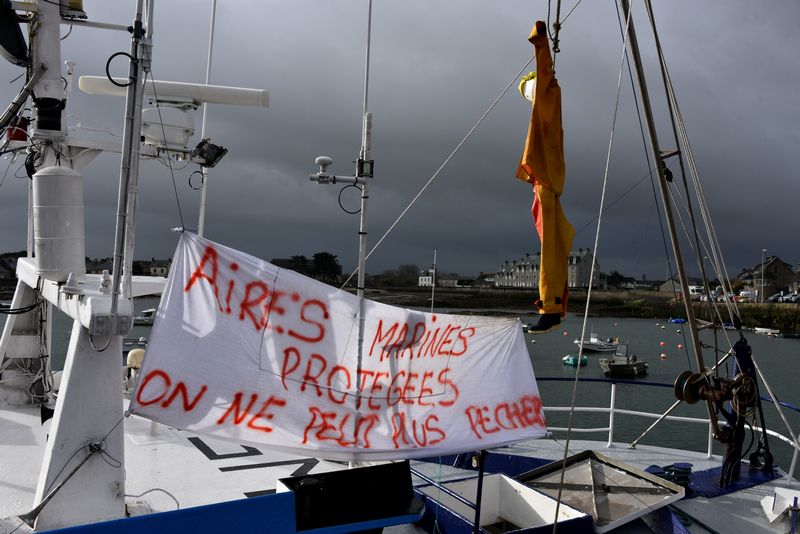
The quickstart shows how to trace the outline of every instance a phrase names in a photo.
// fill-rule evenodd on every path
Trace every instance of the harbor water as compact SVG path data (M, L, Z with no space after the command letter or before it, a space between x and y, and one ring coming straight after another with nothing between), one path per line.
M585 340L594 332L602 338L618 338L629 346L629 352L648 362L648 375L627 380L616 386L615 408L663 414L675 401L673 385L677 376L685 370L698 371L691 345L691 337L686 325L670 323L666 319L623 319L608 317L590 317L586 323ZM586 352L589 365L578 369L563 364L561 358L567 354L577 354L578 345L573 342L581 336L583 317L570 314L562 324L561 329L542 335L525 334L546 413L549 427L568 427L567 413L547 413L547 406L571 406L575 373L582 379L600 379L605 378L597 360L611 354ZM787 339L743 332L752 349L754 359L771 389L780 401L800 406L800 394L798 366L800 362L800 339ZM700 451L707 450L707 426L681 422L664 421L642 440L643 444L694 449ZM578 383L575 406L609 407L611 386L607 383L583 382ZM618 415L614 422L614 442L631 443L653 423L654 419ZM608 426L608 414L575 414L572 427L596 428ZM788 470L791 459L791 448L777 440L769 438L770 449L779 465ZM789 435L774 405L766 401L762 408L769 427L785 436ZM710 330L700 331L701 344L709 346L702 351L705 367L715 366L714 332ZM707 418L706 403L700 402L690 406L682 402L672 414L686 417ZM722 358L726 348L737 341L739 334L735 331L718 331L716 335ZM800 429L800 412L782 408L794 434ZM573 435L572 439L608 439L605 432ZM744 445L746 449L752 436L759 436L748 431ZM730 358L723 366L723 371L729 369L734 359ZM722 454L722 447L715 443L713 452ZM549 381L547 377L559 377L567 381ZM768 392L761 386L760 395L767 398ZM521 321L529 322L532 318L523 316Z
M629 352L648 362L648 375L619 383L616 388L615 406L619 409L658 413L664 413L675 401L672 385L679 374L687 370L698 371L691 347L690 334L683 324L670 323L665 319L625 319L609 317L591 317L586 324L585 339L595 332L602 338L618 338L629 346ZM538 383L548 425L552 427L568 427L568 414L547 409L556 406L569 407L572 402L575 375L578 371L580 379L575 396L575 406L608 408L610 401L611 383L583 380L605 378L597 360L610 354L587 352L588 365L580 369L562 364L562 358L568 354L577 354L578 346L574 341L581 336L583 317L571 314L563 321L560 329L543 335L524 334ZM800 407L800 386L797 367L800 363L800 339L786 339L745 332L745 336L753 350L753 355L767 382L779 400ZM643 444L706 450L708 437L705 425L666 421L661 423L642 440ZM63 368L72 323L62 314L55 312L52 345L52 365L55 370ZM653 422L653 418L617 416L614 422L614 442L629 443L639 437ZM602 428L609 425L608 413L575 413L571 426L578 428ZM770 438L769 445L778 465L788 470L792 450L785 444ZM766 401L764 405L764 414L770 428L788 436L785 426L774 406ZM706 405L702 402L690 406L682 402L672 414L689 417L707 418ZM721 357L727 347L739 338L736 331L723 331L716 334ZM146 297L135 300L135 313L158 306L158 297ZM800 430L800 413L784 408L784 413L794 433ZM608 432L572 434L572 439L590 439L606 441ZM128 337L136 339L149 336L151 326L136 325ZM703 355L706 368L716 364L713 348L704 348ZM701 331L701 343L714 347L714 331ZM523 323L531 322L533 317L524 315L519 317ZM714 452L721 455L722 447L715 443ZM555 433L555 439L564 439L563 433ZM764 397L769 395L762 386L760 393ZM751 438L747 437L744 444L746 449ZM732 358L722 367L730 367ZM758 438L758 432L747 434Z

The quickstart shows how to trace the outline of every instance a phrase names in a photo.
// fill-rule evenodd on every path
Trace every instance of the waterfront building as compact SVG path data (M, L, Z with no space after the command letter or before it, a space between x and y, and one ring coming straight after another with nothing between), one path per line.
M421 270L418 280L418 287L432 287L434 284L436 279L435 276L436 272L435 267L432 267L427 270Z
M527 254L519 260L505 261L494 277L494 286L501 288L528 288L533 289L538 288L541 256L540 251L532 254ZM575 251L570 252L568 259L568 287L573 288L588 288L591 274L592 262L594 262L596 273L599 271L597 262L590 249L579 248ZM596 280L594 286L599 286Z
M751 291L751 295L757 295L753 298L764 299L780 291L790 291L796 275L791 265L781 260L776 256L767 256L762 263L757 264L752 268L743 270L736 278L742 283L743 289Z

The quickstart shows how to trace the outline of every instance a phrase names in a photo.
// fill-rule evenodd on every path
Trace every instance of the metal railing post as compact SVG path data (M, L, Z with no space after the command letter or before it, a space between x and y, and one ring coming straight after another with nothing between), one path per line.
M709 419L708 431L708 435L707 458L709 459L712 457L713 453L714 434L713 425Z
M609 426L607 447L611 448L613 444L614 426L615 407L616 389L616 383L612 382L611 387L611 393L609 413Z

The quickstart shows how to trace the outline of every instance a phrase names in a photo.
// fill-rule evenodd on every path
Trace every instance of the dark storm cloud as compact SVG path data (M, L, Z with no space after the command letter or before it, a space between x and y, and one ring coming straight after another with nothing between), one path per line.
M231 152L211 173L206 236L267 259L326 250L338 255L348 269L356 265L358 217L344 214L337 205L338 187L313 185L307 177L318 154L335 158L335 173L350 174L360 141L366 1L219 1L212 76L213 84L258 87L271 91L270 109L209 108L207 133ZM660 36L731 274L759 261L762 247L791 263L798 262L795 208L800 190L794 157L800 145L800 76L796 67L800 10L795 2L705 2L701 8L688 1L655 3ZM532 54L526 39L533 20L547 16L546 2L379 1L374 2L369 108L373 113L373 156L376 161L369 208L369 243L373 245ZM504 260L518 258L539 248L530 216L531 189L514 178L530 111L513 87L368 262L369 273L407 263L428 264L436 248L442 270L472 274L496 269ZM565 22L556 66L562 87L568 176L562 203L577 230L575 247L592 247L613 110L622 43L613 2L582 2ZM604 215L598 257L601 269L657 279L667 275L652 183L641 179L649 173L626 72L606 197L612 205ZM154 71L155 78L204 82L210 2L170 1L156 4ZM176 239L169 229L180 224L170 170L155 161L142 164L137 257L171 256ZM117 156L105 155L85 171L89 256L111 255L118 169ZM125 34L77 28L64 42L63 58L78 61L77 74L101 74L109 54L129 47ZM4 250L24 248L25 181L12 178L16 163L0 190L4 221L0 234ZM74 92L70 103L82 126L120 131L123 100ZM662 90L646 19L636 18L663 146L671 148ZM192 168L174 170L185 226L196 228L199 194L187 185ZM89 17L128 25L133 11L131 2L85 2ZM0 100L9 101L21 83L0 86ZM18 75L20 69L3 63L0 74L5 81ZM351 190L342 196L350 209L358 203ZM643 15L643 4L634 0L634 12Z

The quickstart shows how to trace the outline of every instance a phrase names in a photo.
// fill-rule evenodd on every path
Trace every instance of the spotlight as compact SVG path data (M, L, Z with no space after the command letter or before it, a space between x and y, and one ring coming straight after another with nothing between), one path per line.
M208 139L204 139L192 150L191 155L192 159L199 162L201 166L208 167L214 167L225 155L228 151L227 149L212 143Z

